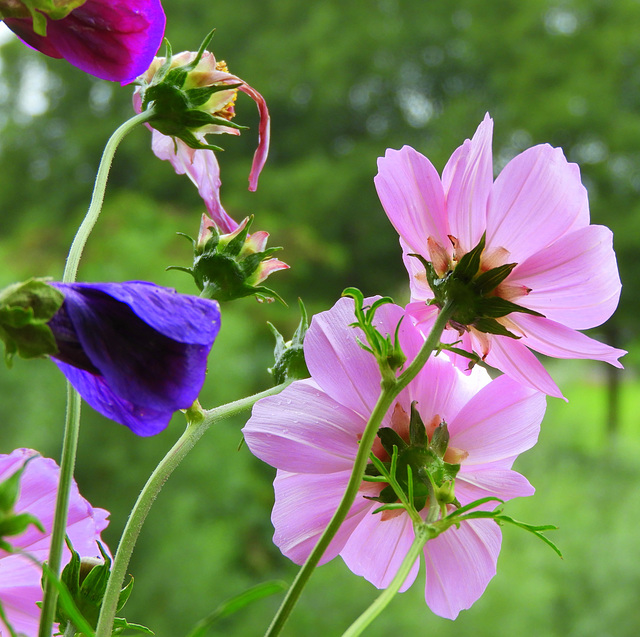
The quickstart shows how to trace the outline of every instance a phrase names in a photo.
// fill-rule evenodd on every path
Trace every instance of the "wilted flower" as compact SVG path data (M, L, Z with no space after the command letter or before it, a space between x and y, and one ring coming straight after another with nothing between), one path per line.
M90 74L103 79L128 83L148 68L162 41L165 25L165 15L159 0L70 0L53 3L35 0L0 0L0 16L11 30L15 32L26 44L53 58L64 58L73 65Z
M380 372L375 358L357 343L364 335L350 325L355 321L352 299L342 299L329 311L315 316L304 340L305 357L312 379L296 381L278 395L260 400L243 431L249 449L260 458L279 469L274 484L276 498L272 519L275 529L274 540L284 554L297 563L304 562L335 511L347 485L362 434L380 392ZM425 425L430 445L436 432L449 431L448 444L441 445L438 463L446 469L446 481L433 474L435 485L450 495L448 502L464 505L489 495L505 500L534 493L526 478L510 469L516 456L535 444L545 408L544 395L503 376L491 382L485 371L477 368L467 377L442 355L430 361L402 393L384 419L373 451L380 460L388 460L384 436L392 435L402 445L410 442L412 407ZM426 569L426 602L435 613L451 619L478 599L495 573L502 532L493 519L464 520L457 529L454 525L427 543L424 550ZM350 569L381 588L390 584L415 537L411 517L402 509L374 513L382 501L389 502L387 486L378 482L363 482L351 510L325 553L323 563L340 554ZM399 331L401 346L409 362L415 357L424 339L410 321L404 320ZM376 312L376 325L382 334L393 334L404 312L398 306L384 305ZM414 487L416 509L425 517L430 499ZM417 561L401 590L410 587L420 569ZM412 473L431 472L431 461L420 461ZM427 458L420 450L413 458Z
M43 525L44 533L33 525L20 535L6 539L13 547L28 554L40 562L47 560L54 514L59 475L59 468L53 460L40 457L37 452L29 449L18 449L9 454L0 454L0 483L16 473L29 458L34 458L26 466L20 482L20 493L15 509L17 513L26 512L36 517ZM9 553L0 549L0 602L8 620L17 633L22 633L28 637L37 637L40 611L36 603L42 600L43 595L41 585L42 571L37 565L22 555ZM75 551L84 557L101 556L97 543L101 541L100 533L107 525L108 512L102 509L94 508L81 496L74 481L71 488L67 528L66 532ZM65 547L63 555L63 565L70 560L70 551ZM8 629L0 619L0 627L4 634L9 634Z
M258 92L238 77L229 73L225 61L216 61L215 55L204 49L212 37L210 33L198 52L183 52L174 56L156 58L147 71L138 81L139 85L133 97L135 111L140 112L153 105L157 115L149 122L153 129L152 150L161 159L170 161L178 174L186 174L197 187L211 217L223 233L235 230L238 224L227 215L220 202L220 170L214 150L221 150L207 142L206 135L223 133L239 135L241 127L233 123L238 90L247 94L257 103L260 116L258 148L255 153L249 178L249 190L256 191L259 175L266 161L269 146L270 122L266 101Z
M578 165L568 163L560 149L544 144L528 149L510 161L494 182L491 149L493 121L487 115L471 140L467 140L453 154L440 177L428 159L410 147L388 151L379 161L375 184L386 213L400 235L405 264L410 274L412 302L407 309L427 330L446 300L454 299L456 309L442 340L474 354L519 381L553 396L563 395L530 349L552 357L602 360L621 368L618 358L626 352L600 343L576 331L598 326L609 318L617 305L621 287L609 228L589 224L588 194L581 182Z
M74 387L91 406L106 417L127 426L138 435L149 436L164 430L175 410L189 408L197 398L205 379L208 355L220 328L219 306L215 301L177 293L173 290L145 282L103 283L45 283L40 280L7 288L0 299L0 336L6 341L7 352L16 352L27 357L50 355ZM43 338L39 331L44 327L52 334L54 340ZM31 345L33 339L41 347L39 351L23 346L24 341ZM63 296L57 304L50 301L51 292ZM52 308L48 317L38 310L43 306Z

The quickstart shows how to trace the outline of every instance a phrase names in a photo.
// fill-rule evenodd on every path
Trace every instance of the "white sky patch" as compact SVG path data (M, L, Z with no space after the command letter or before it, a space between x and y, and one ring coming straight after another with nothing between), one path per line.
M12 39L16 37L11 31L4 23L5 22L0 22L0 46L4 45Z
M18 107L21 114L32 117L44 114L48 109L50 104L47 93L50 86L49 75L44 64L35 58L26 62L21 78L18 96Z

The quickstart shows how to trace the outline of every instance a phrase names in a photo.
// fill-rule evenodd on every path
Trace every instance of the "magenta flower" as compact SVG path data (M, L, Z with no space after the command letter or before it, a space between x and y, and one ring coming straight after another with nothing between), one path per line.
M215 152L207 146L206 136L210 134L240 134L239 128L232 123L235 113L235 103L238 91L244 92L256 102L260 116L258 147L255 152L249 177L249 190L256 191L260 173L267 159L270 134L270 120L267 105L262 95L242 80L229 72L225 61L217 61L213 53L205 50L194 68L189 70L179 89L184 98L185 120L199 122L192 126L169 120L177 114L171 107L166 118L161 122L152 121L152 150L160 159L170 161L177 174L186 174L196 186L210 216L223 234L233 232L239 225L225 211L220 201L220 170ZM155 59L148 70L139 80L139 85L133 97L134 109L139 113L149 92L166 78L170 76L163 67L167 58L160 57ZM194 52L183 52L172 57L169 69L173 70L194 62L198 54ZM201 92L214 89L203 104L200 97ZM169 134L169 129L176 129L176 134ZM199 110L201 117L192 117ZM228 90L223 89L225 85L231 85ZM156 106L159 99L154 97Z
M5 17L16 14L15 3L8 2L13 13L0 6L0 14L9 28L13 31L28 45L53 58L63 58L73 65L90 74L103 79L128 83L145 71L151 63L162 41L165 25L165 15L159 0L86 0L61 19L46 19L46 36L33 22L28 10L24 8L18 17Z
M279 470L274 483L275 503L272 518L275 529L274 541L286 556L300 564L306 559L333 514L346 487L361 436L380 391L380 375L375 358L356 342L364 336L349 325L354 322L352 299L341 299L331 310L315 316L304 341L305 358L312 378L294 382L279 395L259 400L243 432L250 451ZM467 377L442 355L431 360L401 394L383 422L407 442L412 401L417 401L417 409L430 437L439 423L446 421L450 437L444 460L461 465L455 481L455 495L462 505L490 495L505 500L534 493L526 478L510 469L516 456L535 444L545 408L545 395L503 376L491 382L485 371L477 368ZM465 520L458 529L454 526L426 544L424 554L426 569L426 602L435 614L454 619L460 610L469 608L480 596L495 573L501 541L500 527L490 519ZM385 485L363 481L358 498L321 561L327 562L339 554L354 573L363 576L377 587L386 587L391 581L414 538L412 522L406 511L373 512L381 503L366 498L379 496ZM400 329L401 348L411 361L424 341L421 333L406 319ZM404 312L398 306L386 305L378 310L376 321L381 333L393 334ZM416 577L420 566L417 561L401 590L408 588ZM377 440L373 451L381 460L385 459L383 446Z
M103 415L130 428L136 435L147 436L157 434L166 427L175 411L189 408L197 398L205 380L208 356L220 328L220 312L217 302L193 296L177 294L174 290L143 282L118 283L52 283L64 296L64 303L48 324L52 331L59 351L51 357L86 402Z
M467 140L453 154L440 177L428 159L407 145L398 151L390 149L378 162L379 171L375 183L382 205L401 238L405 264L409 272L412 302L407 309L428 330L440 306L424 303L435 298L429 277L438 285L455 276L456 266L483 241L487 240L469 285L479 302L492 307L482 318L450 321L443 342L461 341L456 346L476 354L482 359L522 383L556 397L563 394L530 349L556 358L582 358L602 360L621 368L618 358L626 353L596 341L576 331L598 326L609 318L617 306L621 287L612 242L612 232L606 227L589 224L588 194L581 182L579 168L565 159L562 150L545 144L528 149L510 161L494 182L491 147L493 122L487 114L471 140ZM431 272L425 272L425 265L413 254L430 263Z
M35 457L27 466L21 478L20 496L15 507L15 513L27 512L39 519L45 529L45 534L32 525L22 534L7 539L13 547L27 553L40 562L47 560L48 556L60 467L52 460L40 457L36 450L18 449L9 454L0 454L0 483L20 469L28 458ZM24 556L8 553L0 549L0 601L8 619L15 631L30 637L37 637L40 609L35 603L42 601L41 570ZM97 542L101 541L100 534L107 525L108 511L92 507L80 494L74 481L71 488L67 532L75 551L82 557L101 557ZM65 546L63 557L63 565L69 561L70 553ZM1 633L8 635L8 629L0 619Z

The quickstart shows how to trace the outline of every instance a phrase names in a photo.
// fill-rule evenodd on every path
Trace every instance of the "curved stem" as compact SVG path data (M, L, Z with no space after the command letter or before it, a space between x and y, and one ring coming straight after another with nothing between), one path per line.
M79 430L81 399L75 390L67 381L67 411L60 466L60 474L52 532L48 563L51 571L57 577L60 572L67 518L70 489L73 477ZM151 109L133 117L121 125L112 135L105 146L98 170L89 208L75 236L69 251L63 276L63 282L71 282L75 281L80 260L87 240L100 214L112 161L117 148L124 137L139 124L149 120L155 114ZM45 583L43 602L38 637L50 637L55 615L57 591L51 584Z
M67 259L63 276L63 282L71 282L75 281L80 260L87 240L101 212L109 173L114 155L122 139L139 124L149 121L156 114L151 108L125 121L112 135L105 146L96 177L90 205L86 215L77 231L71 246Z
M342 499L337 509L311 553L299 571L266 633L264 637L274 637L280 633L307 582L316 566L346 517L357 495L377 432L385 415L401 391L411 382L426 363L430 355L437 347L445 327L453 312L453 304L447 304L440 312L424 344L416 357L400 376L391 384L383 387L363 433L350 477Z
M132 553L143 524L152 505L167 479L204 433L212 424L237 414L251 407L261 398L279 393L291 383L288 381L265 391L204 412L192 408L187 412L188 424L186 430L152 473L140 494L131 512L118 546L107 585L96 630L96 637L111 637L113 624L120 592Z
M344 633L342 637L356 637L362 634L369 625L386 607L397 593L409 574L413 566L420 555L423 548L430 537L429 533L425 525L422 524L415 527L415 538L407 554L392 581L389 585L376 599L369 607Z

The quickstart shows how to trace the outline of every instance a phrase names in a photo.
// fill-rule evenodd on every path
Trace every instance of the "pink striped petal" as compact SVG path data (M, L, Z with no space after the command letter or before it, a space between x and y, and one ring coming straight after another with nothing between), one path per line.
M279 547L283 554L296 563L301 564L306 560L337 508L346 487L351 471L341 471L324 475L291 473L279 470L274 481L275 502L272 514L272 521L275 528L274 543ZM372 502L358 495L346 518L321 559L320 564L326 563L339 554L352 532L366 514L373 508ZM376 495L380 490L380 486L368 485L361 492L365 494Z
M470 454L464 461L465 470L474 465L498 461L516 456L530 448L536 443L546 406L545 395L523 385L506 376L500 376L484 387L465 404L456 416L449 421L450 446L466 451Z
M527 335L523 340L530 348L548 356L559 358L587 359L604 361L618 368L624 367L617 359L627 353L625 350L617 349L590 338L583 334L561 324L547 319L524 314L520 314L514 321Z
M446 194L447 213L451 234L458 240L462 253L466 253L478 244L485 230L486 222L487 203L493 184L492 143L493 121L487 113L472 139L465 141L459 152L455 153L445 169L450 186Z
M354 574L362 576L378 588L386 588L391 582L414 541L414 532L411 519L405 512L382 521L382 514L367 513L362 519L339 554ZM401 587L400 592L406 590L413 582L418 574L420 563L417 559L410 572ZM375 510L380 503L374 503L370 510Z
M430 419L437 414L448 423L454 422L460 409L470 400L491 380L487 372L480 368L475 368L471 375L465 375L459 369L452 365L448 355L444 353L431 358L408 388L409 402L417 400L417 406L424 419Z
M571 231L588 224L588 207L587 192L581 182L578 166L567 162L561 149L544 144L528 149L510 161L497 178L490 198L487 216L487 250L500 247L506 248L510 254L510 261L520 263L532 255L548 246Z
M438 615L450 619L455 619L461 610L468 609L482 594L496 572L496 566L501 544L501 532L497 524L492 520L481 519L464 521L459 528L453 527L427 543L425 548L426 576L426 601L431 610Z
M551 319L574 329L587 329L604 323L613 313L618 303L621 287L613 246L612 232L604 226L590 225L572 232L550 246L534 254L516 267L508 280L509 284L522 285L531 289L530 293L516 302L539 312Z
M407 243L412 251L428 257L427 238L432 237L443 246L450 245L447 236L449 232L445 212L444 194L438 173L429 160L409 146L404 146L400 151L387 149L384 157L378 159L378 173L374 179L379 198L391 222L399 234Z
M524 339L518 340L507 337L493 335L491 339L491 348L485 359L488 364L498 369L515 380L527 386L538 390L548 395L564 399L563 395L547 371L536 357L523 343Z
M367 420L380 394L380 372L375 357L358 345L357 338L366 343L364 336L360 330L348 326L355 321L353 300L349 298L341 298L331 310L315 315L305 338L304 349L306 362L311 375L321 388L335 400L362 415ZM403 311L397 307L394 311L396 318L395 323L390 329L392 335ZM381 316L390 311L386 306L378 311Z
M506 501L516 497L524 497L533 495L535 490L526 478L517 472L509 469L495 469L467 470L465 466L466 461L456 479L455 486L455 494L458 500L464 505L476 500L489 496L496 497Z
M262 399L255 404L251 418L242 431L245 439L252 453L267 463L287 471L306 473L327 473L351 469L358 450L358 442L366 423L360 416L323 393L312 380L302 380L294 383L277 395Z

